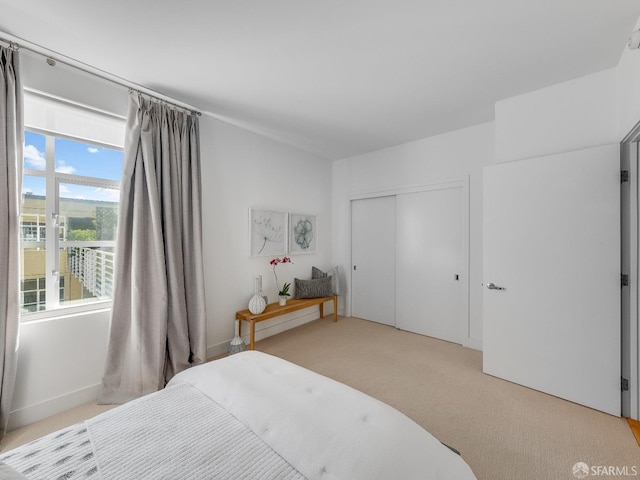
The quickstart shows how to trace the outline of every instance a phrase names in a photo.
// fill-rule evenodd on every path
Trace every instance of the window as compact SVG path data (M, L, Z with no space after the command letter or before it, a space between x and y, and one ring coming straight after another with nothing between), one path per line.
M33 278L21 281L21 304L23 313L40 311L46 309L46 280L43 276L42 278ZM63 300L65 295L64 284L64 276L60 280L60 300Z
M120 182L123 158L121 149L93 143L69 136L56 135L42 130L27 129L25 135L23 189L21 219L21 249L22 253L21 290L21 310L23 314L109 300L112 294L115 247Z

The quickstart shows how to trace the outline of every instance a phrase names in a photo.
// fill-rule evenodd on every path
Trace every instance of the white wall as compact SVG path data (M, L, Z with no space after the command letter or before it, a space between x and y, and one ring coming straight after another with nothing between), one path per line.
M640 120L640 51L623 48L618 64L613 68L497 102L495 107L496 161L503 162L586 148L600 145L620 142ZM640 28L640 18L635 27Z
M611 69L497 102L495 108L496 162L502 162L534 157L606 144L618 142L618 113L616 93L616 71Z
M279 282L292 282L294 277L310 278L312 265L327 269L331 266L331 164L314 156L214 119L203 117L201 121L201 133L204 235L209 357L224 352L234 331L235 312L247 308L249 298L253 295L253 278L262 274L264 291L271 301L277 301L277 291L272 268L268 262L272 257L249 257L248 226L248 208L254 208L318 215L318 253L292 256L294 263L277 266ZM256 338L260 339L319 317L316 307L259 323L256 328ZM248 332L248 324L244 323L244 332ZM327 306L327 312L331 312L332 307Z
M620 60L616 68L617 90L618 120L618 138L623 139L634 127L640 120L640 50L630 50L625 48L622 53ZM635 29L640 28L640 18L636 24Z
M318 254L294 256L294 265L281 265L278 272L280 281L290 281L295 277L310 278L312 264L328 269L331 257L331 164L282 144L205 116L200 119L201 141L207 330L208 353L212 356L224 352L234 332L235 311L245 309L253 290L253 276L262 274L266 293L274 301L276 291L272 271L267 263L270 257L248 258L248 207L317 214L320 233ZM13 400L9 428L13 429L96 398L103 374L106 356L109 310L22 323L15 396ZM129 99L126 88L60 64L52 68L40 56L24 52L22 56L23 81L26 86L125 116ZM260 323L258 339L317 318L316 308Z
M464 345L481 349L482 327L482 216L482 168L494 162L494 135L493 122L479 125L351 158L335 161L333 165L333 210L334 232L333 244L334 262L340 265L348 276L350 272L350 196L355 195L388 191L432 184L444 180L469 176L470 193L470 334ZM349 293L347 289L345 296L346 312L350 312Z
M101 382L106 357L109 322L109 310L103 310L94 312L31 322L21 324L20 333L17 375L14 395L8 429L11 430L73 407L96 399Z

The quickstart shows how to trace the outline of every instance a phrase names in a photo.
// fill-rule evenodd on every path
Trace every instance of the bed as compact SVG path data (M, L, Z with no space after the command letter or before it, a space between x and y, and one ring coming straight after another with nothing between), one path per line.
M362 479L475 479L472 471L460 456L407 417L391 407L347 386L276 357L255 351L247 351L193 368L176 375L164 390L144 397L0 455L0 479L56 480L225 479L297 480L302 479L343 480Z

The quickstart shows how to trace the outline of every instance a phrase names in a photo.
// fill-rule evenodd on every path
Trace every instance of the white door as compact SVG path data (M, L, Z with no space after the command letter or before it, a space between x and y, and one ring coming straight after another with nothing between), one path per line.
M397 208L397 265L396 316L398 328L461 344L468 333L467 283L464 250L464 232L463 188L459 186L398 195L396 200Z
M351 294L352 308L352 316L385 324L395 326L395 196L386 196L352 201L352 290Z
M620 198L619 148L617 144L488 167L484 169L484 291L483 342L484 372L520 384L615 415L620 415L621 402L620 381Z

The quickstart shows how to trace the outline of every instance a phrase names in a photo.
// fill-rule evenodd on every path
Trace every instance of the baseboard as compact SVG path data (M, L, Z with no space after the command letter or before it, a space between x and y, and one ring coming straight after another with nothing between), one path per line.
M482 340L474 338L468 338L464 340L462 345L465 347L481 351L483 350Z
M21 408L10 413L8 425L8 431L14 430L51 416L65 411L77 406L96 400L98 396L101 385L97 384L35 404Z
M228 341L208 346L207 349L207 360L209 361L223 354L227 353L228 346L231 339Z
M319 319L319 313L317 307L309 307L311 308L261 322L256 325L255 341L258 341L310 322ZM210 359L226 353L231 339L224 342L213 345L207 347L207 358ZM249 329L249 324L244 321L242 338L248 346L250 340ZM330 321L333 317L333 309L327 306L324 313L324 318Z

